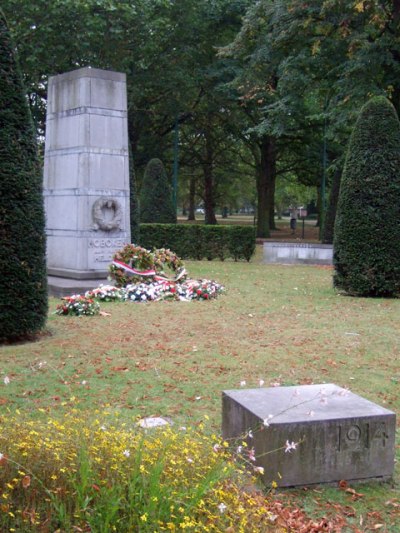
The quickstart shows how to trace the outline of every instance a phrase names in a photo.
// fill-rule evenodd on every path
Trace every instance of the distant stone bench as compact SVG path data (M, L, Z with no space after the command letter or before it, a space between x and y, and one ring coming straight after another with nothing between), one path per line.
M245 438L249 449L254 448L255 465L264 468L263 480L267 485L274 481L281 487L337 482L341 480L354 481L375 478L387 479L392 476L394 468L396 416L393 412L379 406L334 384L314 385L251 389L229 390L223 392L222 432L224 439L241 442ZM295 450L291 445L295 442Z
M324 244L271 242L264 242L263 247L263 259L264 263L295 264L332 265L333 251L332 245Z

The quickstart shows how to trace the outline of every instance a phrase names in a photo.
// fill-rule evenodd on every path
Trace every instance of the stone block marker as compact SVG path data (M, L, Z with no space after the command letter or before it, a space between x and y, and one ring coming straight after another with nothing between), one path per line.
M98 279L106 276L108 267L114 253L130 241L129 186L126 74L91 68L82 68L77 70L49 78L46 126L44 178L44 194L46 217L47 251L47 265L49 275L73 279Z
M253 464L264 468L263 480L268 486L273 480L281 487L285 487L337 482L341 480L351 481L378 478L388 479L392 476L394 468L396 417L394 413L334 384L232 390L222 391L222 437L232 443L245 439L249 446L241 451L245 456L253 447L256 460Z
M274 242L264 242L263 247L263 263L291 264L326 265L332 265L333 257L333 245L314 243L296 243Z

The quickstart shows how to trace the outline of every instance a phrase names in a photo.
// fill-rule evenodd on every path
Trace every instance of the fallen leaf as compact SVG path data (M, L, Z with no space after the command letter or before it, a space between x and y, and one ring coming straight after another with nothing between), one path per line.
M29 487L31 483L31 479L29 475L25 475L22 479L21 482L23 488L25 489L29 488Z

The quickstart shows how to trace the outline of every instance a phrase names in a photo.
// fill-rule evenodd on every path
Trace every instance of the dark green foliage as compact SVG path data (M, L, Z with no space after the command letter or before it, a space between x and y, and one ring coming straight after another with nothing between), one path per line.
M9 33L3 13L0 12L0 202L0 340L11 340L37 333L44 325L47 314L47 281L45 259L45 223L43 203L41 170L38 160L34 131L29 110Z
M334 285L352 295L363 296L395 296L400 294L400 128L400 124L395 110L388 100L383 97L374 97L362 109L350 140L340 191L335 227L334 246Z
M343 169L339 168L334 172L331 188L328 207L326 213L324 222L322 243L327 244L332 244L334 236L334 227L336 215L337 206L339 195L342 170Z
M248 226L231 226L230 230L229 243L229 255L236 260L239 259L245 259L249 261L255 251L255 228Z
M141 222L150 223L176 223L176 213L173 201L173 197L171 187L168 181L163 163L158 159L151 159L148 164L145 170L140 199L140 216Z
M221 260L228 258L250 260L255 250L255 230L253 226L217 226L184 224L180 225L168 224L141 224L141 245L147 249L160 248L168 248L172 250L183 259L193 259L197 260L206 259L211 260L217 258Z
M129 149L129 171L130 193L130 219L131 241L133 243L138 243L140 236L140 211L137 193L135 172L134 168L134 164L131 147Z

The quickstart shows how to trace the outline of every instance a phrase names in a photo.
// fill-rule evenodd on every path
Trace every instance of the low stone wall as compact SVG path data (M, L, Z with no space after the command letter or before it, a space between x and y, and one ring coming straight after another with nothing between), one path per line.
M264 242L263 247L263 263L295 264L326 265L332 265L333 251L332 245L325 244L297 243L269 242Z

